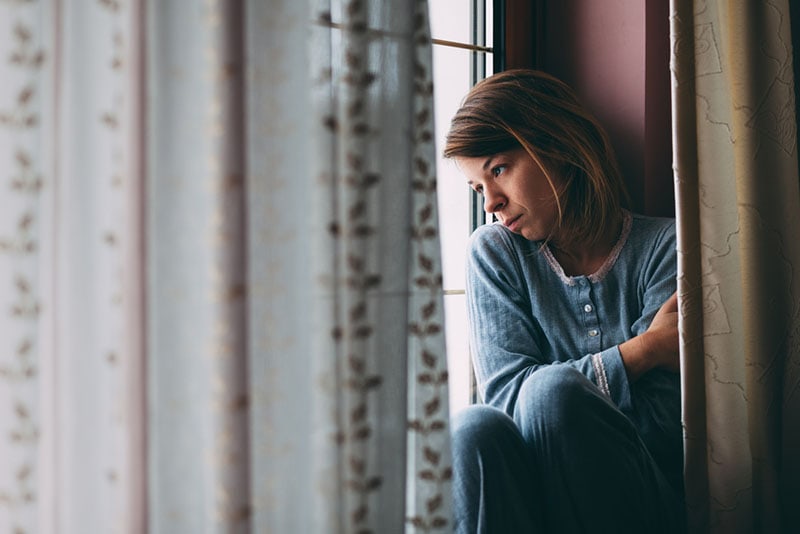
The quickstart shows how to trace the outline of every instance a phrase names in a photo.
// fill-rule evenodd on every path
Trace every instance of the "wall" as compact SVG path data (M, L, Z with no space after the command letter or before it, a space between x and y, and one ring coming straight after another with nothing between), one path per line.
M614 144L635 210L645 214L674 216L674 198L671 159L669 53L669 2L665 0L549 0L541 3L538 28L542 34L538 43L537 57L540 67L570 84L605 126Z

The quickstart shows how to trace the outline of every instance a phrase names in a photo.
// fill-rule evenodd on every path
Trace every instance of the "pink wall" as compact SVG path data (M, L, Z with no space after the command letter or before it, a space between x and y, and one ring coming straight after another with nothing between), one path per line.
M605 126L614 144L636 211L656 215L674 215L672 186L669 96L669 34L668 3L664 0L551 0L545 3L543 27L544 37L539 55L542 60L542 68L569 83Z

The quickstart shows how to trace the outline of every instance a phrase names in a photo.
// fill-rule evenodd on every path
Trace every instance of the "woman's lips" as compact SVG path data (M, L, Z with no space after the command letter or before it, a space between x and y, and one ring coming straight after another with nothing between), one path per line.
M519 215L512 218L505 222L504 223L504 224L508 229L512 231L516 231L521 215Z

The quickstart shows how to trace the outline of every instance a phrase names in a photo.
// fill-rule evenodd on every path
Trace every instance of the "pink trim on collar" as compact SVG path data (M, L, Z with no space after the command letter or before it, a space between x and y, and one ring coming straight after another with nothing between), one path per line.
M605 261L597 271L587 276L588 280L592 283L596 283L602 281L614 265L629 236L632 225L632 214L628 211L623 209L623 221L621 234ZM545 258L551 268L565 284L572 286L576 284L576 277L567 276L562 267L552 253L548 245L541 250Z

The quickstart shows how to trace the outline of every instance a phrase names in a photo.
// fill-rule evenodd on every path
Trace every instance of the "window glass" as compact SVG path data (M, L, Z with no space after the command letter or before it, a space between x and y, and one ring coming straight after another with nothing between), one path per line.
M491 72L492 54L486 51L487 35L491 37L492 2L456 0L429 0L433 46L435 121L436 131L438 202L445 296L445 329L448 358L451 412L456 412L472 401L472 371L469 357L468 334L464 289L465 285L464 266L467 242L476 222L471 214L476 200L454 162L441 157L450 120L457 110L463 97L474 83Z
M453 41L463 43L470 43L472 31L470 21L472 1L468 0L428 0L432 38L436 39Z

